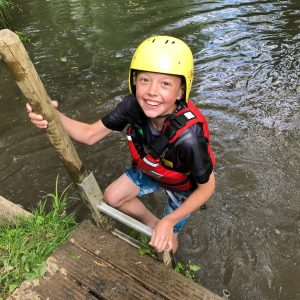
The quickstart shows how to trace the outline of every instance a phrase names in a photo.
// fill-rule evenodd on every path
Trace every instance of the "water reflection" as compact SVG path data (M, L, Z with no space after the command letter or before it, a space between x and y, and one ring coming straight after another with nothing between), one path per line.
M299 202L299 88L300 60L299 53L300 31L300 4L297 0L275 1L266 0L180 1L78 1L45 1L29 0L20 4L24 12L19 17L19 29L29 33L32 42L27 48L51 96L60 100L61 110L73 117L86 121L92 121L104 115L114 107L127 92L127 75L130 58L136 45L148 35L161 34L174 35L185 40L192 48L195 58L195 78L192 94L192 98L208 117L217 161L217 189L207 211L195 212L181 237L183 245L177 259L203 265L203 270L199 275L201 283L219 294L224 288L230 290L232 299L300 299L300 292L297 280L300 275L299 260L300 231ZM4 68L1 72L0 91L0 161L1 194L22 203L28 208L33 207L40 197L53 190L56 174L61 173L62 186L68 186L69 179L60 162L56 157L43 133L32 127L26 118L20 93ZM125 137L117 133L93 147L76 146L85 165L94 172L102 188L119 175L130 162ZM73 206L84 219L89 213L78 203ZM153 202L162 200L162 193L148 199Z

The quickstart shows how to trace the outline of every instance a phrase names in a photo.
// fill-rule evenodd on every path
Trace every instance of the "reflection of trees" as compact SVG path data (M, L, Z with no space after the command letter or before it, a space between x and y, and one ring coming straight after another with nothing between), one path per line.
M281 18L286 21L282 27L282 31L283 29L288 35L292 35L293 36L299 33L300 31L300 22L299 24L300 16L300 11L299 13L300 7L300 1L298 0L290 0L288 4L285 6L283 6L283 13Z

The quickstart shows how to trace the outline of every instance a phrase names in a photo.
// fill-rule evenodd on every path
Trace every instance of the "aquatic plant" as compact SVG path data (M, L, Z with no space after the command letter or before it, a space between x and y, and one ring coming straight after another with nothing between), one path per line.
M202 269L202 267L198 265L194 264L192 264L189 260L189 263L185 265L183 263L179 262L176 264L175 270L176 272L181 274L188 278L189 278L195 282L198 282L198 280L196 277L195 272L196 272Z
M25 280L30 280L41 277L45 274L47 267L45 261L68 237L77 224L75 220L75 214L73 213L67 215L65 211L71 199L66 195L67 188L60 195L58 189L58 178L56 181L55 193L46 195L52 199L52 208L48 213L46 210L46 201L41 201L33 212L32 216L28 218L19 218L16 222L7 224L0 224L0 300L4 299L18 287Z

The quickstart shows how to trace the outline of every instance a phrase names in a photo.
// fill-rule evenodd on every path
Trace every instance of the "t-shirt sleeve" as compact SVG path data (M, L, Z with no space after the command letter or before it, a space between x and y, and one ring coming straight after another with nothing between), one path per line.
M203 133L202 127L196 124L196 127L190 128L186 134L188 137L183 142L181 147L180 156L185 160L188 167L190 171L190 176L194 179L196 183L203 184L208 182L210 176L213 170L213 167L211 159L207 149L208 144L206 139Z
M128 95L117 105L115 109L102 118L102 122L106 128L116 131L122 131L128 123L127 113L129 109L133 104L134 106L134 98L132 95Z

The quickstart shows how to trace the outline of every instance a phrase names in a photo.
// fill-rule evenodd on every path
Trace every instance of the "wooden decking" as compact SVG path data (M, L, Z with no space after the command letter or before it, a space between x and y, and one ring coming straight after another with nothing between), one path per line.
M13 300L20 299L24 300L45 299L101 299L126 300L140 299L153 300L157 299L182 300L221 300L222 298L172 270L148 255L140 256L136 249L118 238L94 225L88 221L84 221L74 232L67 242L62 245L47 261L48 270L44 278L25 284L7 299Z

